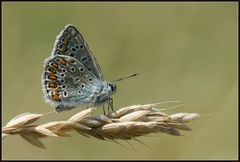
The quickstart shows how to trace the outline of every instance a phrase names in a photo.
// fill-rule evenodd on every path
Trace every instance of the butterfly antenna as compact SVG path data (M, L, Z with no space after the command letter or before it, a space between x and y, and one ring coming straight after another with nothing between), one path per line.
M113 81L111 82L118 82L123 80L126 79L140 75L138 74L140 73L135 73L135 74L121 78Z

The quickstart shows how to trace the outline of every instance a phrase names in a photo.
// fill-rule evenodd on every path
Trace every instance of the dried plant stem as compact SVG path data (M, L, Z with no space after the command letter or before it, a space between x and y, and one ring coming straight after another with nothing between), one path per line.
M169 115L155 108L158 104L147 104L145 105L134 105L122 108L116 111L107 115L93 115L93 109L91 108L82 111L74 115L66 121L58 121L50 122L45 124L39 125L31 124L46 114L39 114L25 113L17 116L7 123L2 129L2 139L9 135L19 135L26 140L32 144L36 146L41 148L45 148L44 144L38 139L52 136L53 137L66 137L70 136L69 131L75 131L82 135L86 137L94 137L102 140L106 140L106 139L115 141L117 139L128 140L135 139L135 141L137 137L152 133L157 133L161 132L177 136L181 135L179 130L188 131L192 129L185 124L201 115L194 113L180 113Z

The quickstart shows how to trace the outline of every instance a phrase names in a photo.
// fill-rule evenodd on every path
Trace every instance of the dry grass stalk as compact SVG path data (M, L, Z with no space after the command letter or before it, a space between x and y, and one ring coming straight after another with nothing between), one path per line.
M26 113L19 115L6 124L2 129L2 139L9 135L19 135L26 140L32 144L36 146L41 148L45 148L44 144L38 139L46 137L66 137L70 136L69 132L73 130L84 136L89 137L94 137L103 140L109 139L110 140L114 140L118 139L127 140L135 139L136 137L141 136L152 133L157 133L161 132L177 136L181 135L179 130L188 131L192 129L184 123L186 123L200 116L196 113L179 113L171 115L161 112L158 108L153 108L159 104L148 104L146 105L134 105L122 108L113 113L106 115L108 116L102 115L93 116L92 109L90 108L82 111L76 114L66 121L55 121L40 125L36 125L32 124L43 116L43 114L36 114Z

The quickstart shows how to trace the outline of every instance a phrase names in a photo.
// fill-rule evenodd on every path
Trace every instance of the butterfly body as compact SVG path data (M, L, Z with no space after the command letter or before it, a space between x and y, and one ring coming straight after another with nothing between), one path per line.
M49 102L55 106L55 110L58 112L70 110L79 106L99 106L107 102L116 91L116 85L109 83L104 79L103 74L96 60L87 44L78 30L72 25L67 25L63 31L57 36L51 56L45 60L44 65L44 72L42 78L43 91L46 101Z

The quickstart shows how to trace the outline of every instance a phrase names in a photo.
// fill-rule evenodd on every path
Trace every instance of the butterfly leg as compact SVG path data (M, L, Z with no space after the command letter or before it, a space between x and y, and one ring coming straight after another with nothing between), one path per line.
M110 99L108 99L108 114L110 114L110 107L111 107L110 103Z
M104 115L106 115L105 110L105 106L103 104L103 109Z
M111 111L115 113L116 114L115 110L114 112L113 104L113 100L114 99L110 98L108 100L108 113L110 113L110 110L111 108ZM109 109L109 108L110 108L110 109Z

